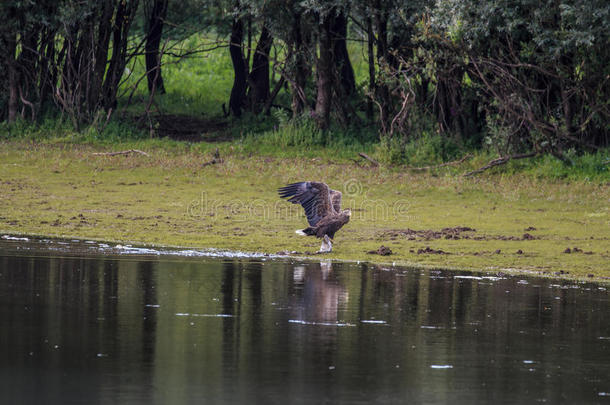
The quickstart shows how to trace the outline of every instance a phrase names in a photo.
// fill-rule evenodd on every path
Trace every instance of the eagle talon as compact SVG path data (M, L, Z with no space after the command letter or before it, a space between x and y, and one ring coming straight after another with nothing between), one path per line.
M319 253L330 253L332 250L332 244L331 239L327 236L329 235L324 235L324 237L320 248Z

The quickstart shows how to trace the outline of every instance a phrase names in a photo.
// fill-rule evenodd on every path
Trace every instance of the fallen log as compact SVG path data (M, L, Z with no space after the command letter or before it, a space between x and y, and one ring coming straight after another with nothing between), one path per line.
M378 162L364 153L362 152L360 152L359 155L361 157L366 160L367 160L372 163L375 167L378 167L380 165L379 162Z
M461 176L465 177L469 177L494 167L505 164L511 160L514 160L534 157L538 155L538 152L532 152L530 153L514 155L511 155L498 158L492 160L485 165L473 171L466 173Z
M151 156L147 153L143 151L135 149L130 149L130 150L111 152L105 152L93 153L94 156L110 156L123 155L127 155L133 153L141 154L145 156L150 157Z

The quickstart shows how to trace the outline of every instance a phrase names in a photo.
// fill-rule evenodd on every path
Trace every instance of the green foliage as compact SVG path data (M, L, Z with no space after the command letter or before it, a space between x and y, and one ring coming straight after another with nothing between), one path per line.
M411 166L424 166L441 163L459 158L464 152L464 148L460 146L458 142L450 138L443 137L438 134L426 132L419 137L405 141L399 138L384 138L377 146L377 155L383 161L393 164L405 164Z
M0 123L0 140L27 140L36 142L110 144L121 142L144 139L148 137L147 133L136 128L132 122L121 121L115 117L107 122L102 122L96 121L92 124L83 128L79 131L74 130L71 122L60 117L52 116L47 116L39 122L34 123L21 119L11 124L4 122Z
M71 35L70 29L83 38L75 23L99 15L104 2L51 2L7 1L0 6L0 15L8 22L0 31L0 46L13 36L18 42L15 60L19 66L21 95L34 104L35 123L29 122L30 106L18 99L18 115L25 117L10 125L0 122L0 137L63 142L107 143L147 139L151 134L136 127L137 119L148 113L186 115L227 121L226 133L241 152L286 156L324 157L348 160L363 151L388 164L416 166L432 165L459 158L467 152L474 152L480 161L535 149L562 154L572 166L553 157L511 163L504 168L554 178L598 178L608 175L604 152L583 155L589 144L608 145L610 53L606 26L610 25L610 5L602 0L533 2L529 0L495 0L483 3L472 0L367 2L359 0L315 1L246 0L238 2L201 0L170 2L163 45L162 72L167 94L156 94L151 101L146 82L144 56L136 49L142 40L144 10L140 7L129 33L128 49L133 52L125 69L118 68L122 75L116 105L110 96L100 101L83 94L83 101L61 104L52 98L57 94L51 90L44 101L40 99L44 85L40 75L29 76L25 41L38 35L55 36L55 60L45 61L46 48L38 50L35 66L67 65L58 55L63 42ZM228 104L234 74L227 43L233 17L243 17L254 43L264 21L274 36L272 87L283 75L287 80L274 102L270 115L246 113L238 119L224 117L223 104ZM348 48L358 90L349 100L334 100L331 127L322 132L310 112L317 96L316 44L321 16L341 11L349 12L352 23L348 32ZM308 65L303 83L305 115L294 117L291 109L296 53L300 53ZM8 98L7 57L0 61L0 117L6 117ZM375 85L369 88L368 22L373 31ZM304 35L302 49L294 49L294 24L297 13ZM69 120L85 102L93 107L80 121ZM349 102L348 123L338 107ZM100 37L100 25L90 25L93 37ZM365 109L371 97L375 102L372 114ZM112 58L112 45L105 54L102 46L100 56ZM385 55L380 49L382 36L387 40ZM383 123L379 108L382 104L387 114ZM113 113L108 123L105 116L111 108ZM87 44L76 39L70 45ZM54 85L62 89L59 78Z
M557 152L567 146L582 148L581 142L572 143L575 138L586 143L608 144L608 102L610 65L606 62L610 59L609 38L607 27L610 23L610 2L597 0L577 1L569 0L535 2L524 0L495 0L482 3L474 0L452 0L438 3L430 29L440 35L428 38L428 42L436 43L443 42L446 33L458 33L452 37L455 47L446 47L444 52L467 67L474 86L483 102L482 107L487 115L488 128L502 130L504 134L494 131L488 135L504 145L505 149L519 149L526 145Z
M183 40L173 43L170 47L173 53L180 54L200 50L192 55L184 57L179 57L167 55L163 58L162 72L167 94L155 94L155 103L151 109L166 114L184 114L196 116L223 116L222 104L227 104L233 78L231 63L226 47L217 48L213 51L203 52L202 49L215 46L216 38L199 34L195 34ZM145 65L144 56L140 55L132 60L128 68L128 74L121 85L119 107L125 107L130 97L133 93L132 103L129 107L130 112L141 114L148 103L149 95L146 80L141 80L145 72Z
M596 153L586 154L578 154L575 150L571 150L565 153L571 164L567 164L554 157L549 155L545 155L531 162L515 163L509 168L509 173L522 172L530 174L538 178L544 178L558 180L583 181L602 182L610 180L610 151L601 151Z
M255 153L285 157L306 157L317 158L321 157L333 160L349 160L357 156L357 152L368 152L372 146L372 140L376 135L369 129L348 128L350 129L334 127L325 131L320 130L315 122L311 117L305 116L290 119L285 111L275 109L272 114L276 123L273 128L260 132L247 132L238 143L243 153Z

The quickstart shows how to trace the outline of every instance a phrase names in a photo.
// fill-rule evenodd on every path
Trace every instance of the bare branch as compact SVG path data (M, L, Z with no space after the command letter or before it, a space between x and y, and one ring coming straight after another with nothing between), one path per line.
M143 151L135 149L131 149L129 150L113 152L106 152L94 153L91 155L96 156L109 156L124 155L128 155L133 153L136 154L140 154L149 157L151 156L147 153Z
M370 162L376 167L380 166L379 162L378 162L366 154L362 152L361 151L358 155L362 158L369 161Z
M514 160L535 157L540 153L536 151L537 152L530 152L530 153L506 156L491 160L488 164L480 168L470 172L468 172L462 175L464 177L469 177L494 167L505 164L511 160Z

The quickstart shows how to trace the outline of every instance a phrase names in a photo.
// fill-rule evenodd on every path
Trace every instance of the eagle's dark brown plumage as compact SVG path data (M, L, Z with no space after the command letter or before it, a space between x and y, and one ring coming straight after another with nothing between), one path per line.
M333 249L330 239L334 238L335 233L349 221L351 214L350 210L341 210L342 192L330 189L324 182L297 182L277 189L281 198L288 198L288 201L294 204L299 204L303 206L308 222L310 226L297 233L324 239L320 251L325 252L329 252Z

